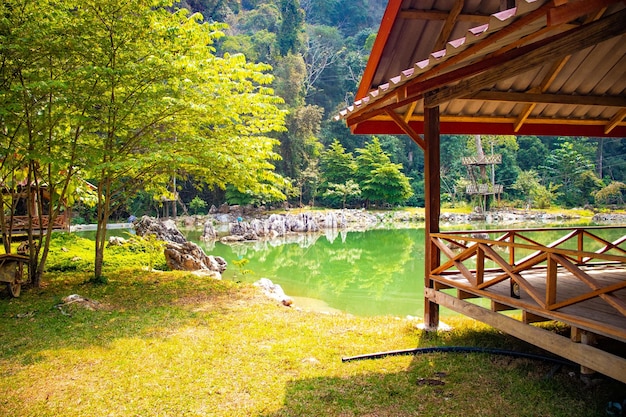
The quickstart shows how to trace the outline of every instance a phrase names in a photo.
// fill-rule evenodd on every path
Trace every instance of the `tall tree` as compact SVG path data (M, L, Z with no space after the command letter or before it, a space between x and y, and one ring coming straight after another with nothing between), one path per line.
M29 257L29 275L34 286L39 285L45 266L51 232L56 218L64 207L75 202L79 185L76 181L80 159L86 149L82 123L86 106L91 105L83 92L90 89L90 83L76 78L82 71L82 55L86 50L72 41L82 35L80 28L74 25L70 11L76 7L73 1L46 2L35 2L19 0L9 0L0 5L0 60L0 143L1 153L0 182L14 197L25 192L27 201ZM16 197L6 201L2 199L0 220L6 252L10 251L12 219L16 206ZM49 200L46 208L43 203L44 186ZM44 209L48 216L47 229L43 220ZM76 96L75 101L67 98L71 96ZM4 216L7 208L9 217Z
M542 167L544 182L550 181L560 186L559 192L558 202L569 207L586 204L591 197L589 193L601 188L601 184L595 179L597 179L592 161L576 150L573 143L566 140L561 142L560 147L550 153L546 161L546 165Z
M290 53L296 54L300 52L302 42L301 38L303 30L304 18L304 13L300 6L299 0L281 0L279 5L282 19L278 34L279 55L285 56Z
M368 205L372 201L383 202L394 204L403 202L409 198L413 193L409 183L409 179L401 172L401 164L396 164L392 163L388 155L383 151L379 138L375 137L370 143L366 144L364 148L357 149L358 155L356 159L357 166L356 177L360 187L362 196Z
M322 170L324 183L328 184L329 183L341 184L353 178L356 170L356 164L352 153L348 153L338 140L335 139L326 151L321 154L320 162L320 166Z
M89 24L94 53L90 57L90 65L94 70L92 77L100 86L98 102L90 116L99 122L91 157L98 188L98 228L96 234L96 253L95 276L101 277L106 225L113 206L122 201L138 188L147 188L167 194L162 186L171 175L176 175L175 167L201 181L224 188L230 182L240 189L281 194L273 186L278 180L268 159L275 157L271 148L277 143L263 134L283 129L283 114L276 106L280 102L264 84L271 83L272 77L264 73L269 67L258 64L248 64L242 55L215 57L210 44L220 35L220 25L203 23L200 15L189 15L183 9L173 13L146 0L132 0L121 5L115 0L81 2L85 20Z

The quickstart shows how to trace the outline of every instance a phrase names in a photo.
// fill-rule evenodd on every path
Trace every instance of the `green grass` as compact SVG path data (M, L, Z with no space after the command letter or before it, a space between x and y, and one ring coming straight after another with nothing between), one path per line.
M141 268L124 268L108 272L108 285L88 284L89 272L56 272L47 274L44 287L25 291L20 299L10 299L3 291L0 301L0 415L21 416L413 416L603 416L606 402L626 397L625 385L607 381L589 388L573 373L578 370L564 367L548 378L553 366L540 361L484 354L440 353L416 356L402 356L342 363L342 356L423 346L480 346L531 351L530 347L474 321L462 318L449 318L453 332L425 333L418 329L415 322L391 317L360 318L342 314L331 315L284 307L262 296L254 286L212 280L181 272L149 272ZM99 302L101 309L90 311L76 304L58 307L63 297L75 293Z

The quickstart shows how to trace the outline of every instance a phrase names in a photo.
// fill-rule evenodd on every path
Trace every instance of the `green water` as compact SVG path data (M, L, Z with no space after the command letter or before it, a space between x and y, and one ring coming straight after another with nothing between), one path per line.
M424 229L404 229L400 230L378 230L342 232L335 236L317 235L301 235L293 237L296 241L286 239L233 245L226 245L219 242L206 245L196 239L199 232L188 232L187 238L200 244L206 253L223 257L229 264L227 271L223 274L224 279L253 282L265 277L280 285L287 295L295 298L296 302L313 303L319 308L335 309L361 316L388 315L404 316L408 315L423 316L424 256ZM242 274L232 262L244 258L249 261L244 267L252 273Z
M223 275L224 279L254 283L261 278L267 278L280 285L288 296L294 298L296 306L324 311L338 310L360 316L391 315L400 317L409 316L423 317L424 257L424 228L407 229L379 229L363 231L336 232L325 234L298 234L269 241L261 241L226 245L220 242L207 243L199 241L201 230L182 230L188 239L197 243L209 254L223 257L228 263L228 268ZM546 231L526 233L527 237L544 244L552 242L568 233L554 229ZM624 228L597 232L606 239L612 241L624 234ZM601 244L592 240L585 244L585 249L591 251L597 250ZM249 261L243 268L251 272L243 273L233 262L242 259ZM577 244L574 240L561 247L574 249ZM530 252L520 250L516 255L517 260ZM472 225L472 229L490 228L487 225ZM455 313L442 308L442 316L450 315ZM568 225L560 224L555 226L564 228ZM538 227L536 223L527 227ZM469 229L466 225L460 228Z
M295 304L322 310L338 310L360 316L391 315L402 317L409 315L423 318L424 257L424 228L409 229L392 229L342 232L331 235L298 235L278 240L226 245L219 242L206 244L198 240L199 231L187 231L187 238L201 245L206 253L224 257L229 265L223 279L253 282L265 277L280 285L287 295L295 298ZM547 244L566 235L566 231L554 229L545 231L527 232L526 236L540 243ZM623 228L596 232L611 242L623 234ZM586 237L585 250L594 251L601 247L600 243ZM233 261L248 259L244 268L252 272L243 275ZM560 247L574 249L577 244L575 239ZM517 259L529 254L529 250L518 250L516 254ZM442 307L441 316L456 314ZM474 225L473 229L486 227L486 225ZM530 223L527 227L538 227ZM556 227L566 227L561 224Z

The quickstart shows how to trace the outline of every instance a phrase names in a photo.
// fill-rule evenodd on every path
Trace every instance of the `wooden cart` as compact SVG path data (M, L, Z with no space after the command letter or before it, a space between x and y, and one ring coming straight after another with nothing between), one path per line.
M28 263L29 259L27 256L12 254L0 254L0 281L7 284L11 296L15 297L19 297L22 284L28 282L28 275L26 275L26 279L24 279L24 265Z

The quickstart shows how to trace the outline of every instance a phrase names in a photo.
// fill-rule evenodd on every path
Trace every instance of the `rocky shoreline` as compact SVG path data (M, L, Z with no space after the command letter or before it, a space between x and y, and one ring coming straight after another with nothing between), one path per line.
M414 225L418 227L425 221L423 212L413 210L373 211L361 209L327 210L289 210L279 213L266 211L258 208L222 205L218 208L213 207L208 215L181 216L176 220L179 227L190 228L204 227L202 240L209 241L218 239L227 243L241 241L280 237L292 233L312 233L330 230L364 230L376 228L405 227ZM504 210L487 212L458 213L442 212L440 216L440 225L447 226L481 223L509 226L516 224L537 223L537 227L551 223L583 220L580 215L565 213L549 213L536 211ZM626 214L599 213L589 218L589 222L604 224L626 224Z

